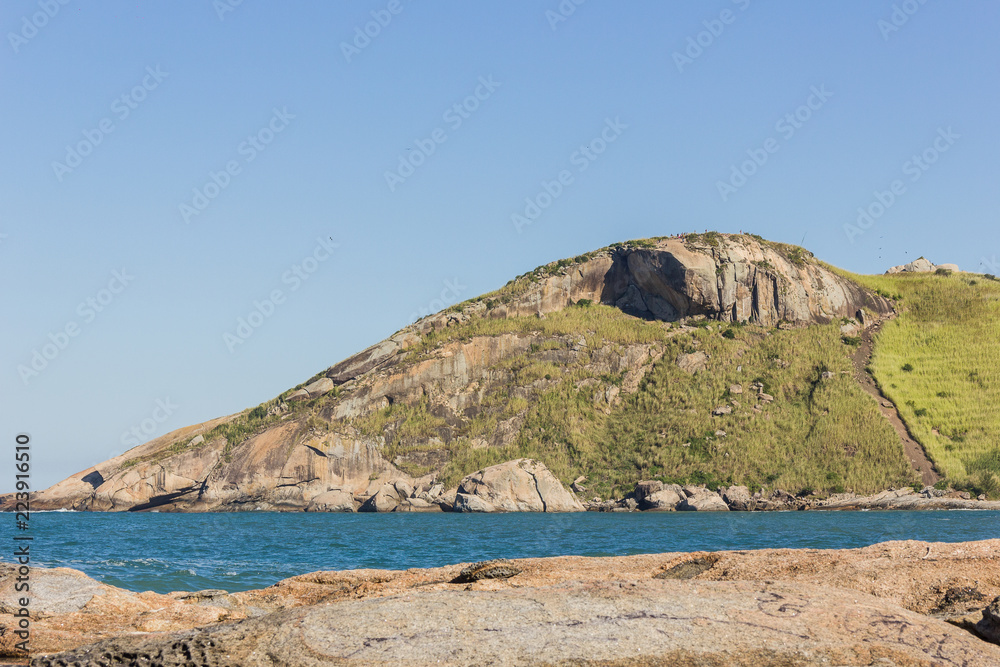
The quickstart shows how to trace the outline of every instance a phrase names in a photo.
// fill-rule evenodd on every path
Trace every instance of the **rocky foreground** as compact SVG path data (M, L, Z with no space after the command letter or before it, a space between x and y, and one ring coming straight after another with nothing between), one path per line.
M875 665L997 667L1000 657L1000 540L962 543L889 542L855 550L775 550L657 554L607 558L559 557L399 571L365 570L314 573L286 579L264 590L243 592L135 593L108 586L66 568L33 572L33 662L37 666L104 665L308 666L313 665L435 664L748 666ZM5 566L0 573L0 624L10 629L14 602L12 566ZM0 655L12 656L10 631L0 637Z

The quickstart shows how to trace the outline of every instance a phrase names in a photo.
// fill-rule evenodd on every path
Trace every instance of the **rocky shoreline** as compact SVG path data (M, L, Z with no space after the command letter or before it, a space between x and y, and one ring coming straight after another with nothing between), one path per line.
M307 503L295 502L278 503L262 498L251 498L244 502L212 507L166 504L143 508L129 508L128 511L181 512L220 511L395 512L459 512L463 513L600 511L607 512L657 511L788 511L811 510L1000 510L1000 501L989 501L984 495L974 499L968 492L938 489L934 487L890 489L874 494L794 495L780 489L751 491L747 486L722 487L714 490L704 486L668 484L655 480L640 481L624 498L580 500L586 495L585 478L578 478L567 488L540 462L530 459L517 459L482 469L465 477L456 488L447 489L432 476L419 479L405 478L371 480L365 488L332 488L311 498ZM31 500L34 510L74 509L43 498ZM0 510L10 510L14 507L0 504Z
M938 489L928 485L919 490L909 487L887 490L871 495L844 493L827 496L805 495L796 496L782 490L752 492L745 486L722 487L714 491L704 486L686 486L666 484L653 480L638 482L632 493L622 499L602 501L598 498L583 504L588 511L628 512L633 511L750 511L857 510L1000 510L1000 501L989 501L984 495L974 499L969 492Z
M89 665L242 666L428 664L749 666L880 665L995 667L1000 659L1000 539L965 543L887 542L860 549L671 553L599 558L567 557L498 561L402 571L368 570L317 572L287 579L265 589L235 593L215 590L166 594L137 593L102 584L70 568L38 569L33 572L33 665L40 667ZM15 592L13 566L0 563L0 627L11 627ZM0 634L0 657L15 658L10 631Z

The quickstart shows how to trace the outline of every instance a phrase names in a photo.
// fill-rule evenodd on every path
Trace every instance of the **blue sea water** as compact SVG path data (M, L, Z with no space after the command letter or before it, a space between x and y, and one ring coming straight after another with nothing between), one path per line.
M214 588L235 591L266 587L284 578L313 571L364 568L405 569L490 559L569 555L602 556L701 550L738 550L768 548L855 548L893 539L950 542L1000 538L1000 512L991 511L856 512L477 514L426 513L354 514L291 513L211 513L201 514L33 512L31 522L33 564L76 568L103 582L136 591L150 590L160 592Z

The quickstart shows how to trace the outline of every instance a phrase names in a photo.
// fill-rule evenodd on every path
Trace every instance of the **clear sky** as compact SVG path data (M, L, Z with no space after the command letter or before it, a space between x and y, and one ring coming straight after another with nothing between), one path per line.
M0 489L12 489L14 434L32 435L35 487L50 484L168 430L254 406L394 332L425 312L483 293L538 265L623 240L697 230L744 231L805 246L821 258L855 272L876 273L922 255L974 271L999 273L1000 3L986 0L699 1L481 1L377 0L334 2L5 0L0 6L0 304L0 379L4 477Z

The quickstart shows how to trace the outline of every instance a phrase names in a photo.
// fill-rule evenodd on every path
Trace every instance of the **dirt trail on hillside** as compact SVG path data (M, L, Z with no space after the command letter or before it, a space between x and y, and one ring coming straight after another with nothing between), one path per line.
M909 432L896 407L880 390L873 376L866 370L873 351L874 337L881 329L882 325L886 320L882 320L870 328L861 331L862 342L852 357L856 379L866 391L875 398L882 413L892 424L904 446L905 452L915 470L921 475L922 484L931 485L942 479L920 443L915 440Z

